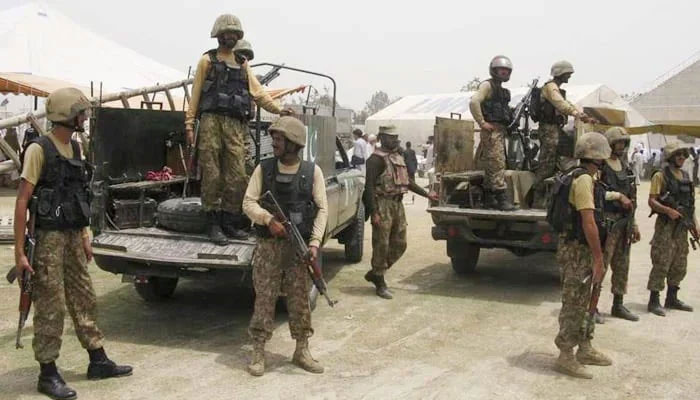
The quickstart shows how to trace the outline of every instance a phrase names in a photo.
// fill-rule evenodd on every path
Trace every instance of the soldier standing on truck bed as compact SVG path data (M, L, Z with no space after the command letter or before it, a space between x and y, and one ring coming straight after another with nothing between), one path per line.
M253 261L253 281L256 294L254 312L248 329L253 342L253 355L247 371L254 376L263 376L265 368L264 345L272 337L276 302L282 288L286 296L291 336L297 341L292 362L305 370L314 373L321 373L325 370L311 355L308 348L308 339L313 333L309 300L309 279L305 263L294 256L295 250L291 241L287 240L285 227L257 202L268 189L275 197L289 220L296 224L301 234L308 243L313 258L318 258L326 227L328 211L324 176L320 168L312 162L300 160L300 151L306 146L306 128L298 119L285 115L269 127L273 142L274 158L262 161L255 170L248 185L243 202L243 210L255 225L259 238Z
M648 281L649 296L648 311L660 316L665 316L665 312L660 304L659 295L667 281L668 287L664 308L693 312L693 308L677 298L679 287L687 272L687 260L689 251L688 232L692 233L694 237L698 238L698 225L695 215L695 196L693 183L688 173L681 169L689 154L687 149L676 141L663 147L663 157L668 164L663 170L653 173L648 203L653 212L658 213L651 245L651 258L653 266Z
M211 240L217 244L223 245L227 243L226 236L236 239L247 239L247 233L237 228L242 222L241 206L247 178L245 167L245 138L248 133L248 122L252 116L252 101L271 113L286 114L291 112L280 107L261 86L245 59L240 57L245 52L239 52L238 57L233 53L237 42L243 38L244 33L239 18L227 14L217 17L210 36L218 40L219 47L208 51L199 59L192 88L192 96L186 116L185 126L186 137L190 145L194 145L194 122L196 118L200 119L197 140L202 177L201 191L202 205L208 216L208 233Z
M606 200L604 210L606 219L613 226L606 243L605 266L609 265L612 271L611 284L611 291L614 296L611 312L612 316L632 321L638 321L639 317L628 310L623 303L623 298L626 293L629 272L631 244L640 241L640 233L636 222L634 213L636 209L636 186L634 181L635 177L627 161L627 150L631 139L623 127L614 127L607 130L605 135L612 150L611 157L606 160L601 170L601 182L607 185ZM624 204L630 204L635 206L625 208Z
M101 379L132 374L132 367L117 365L108 358L103 348L104 336L96 324L97 314L97 299L86 267L92 258L91 240L88 229L90 214L88 187L89 181L86 163L82 160L78 143L70 139L75 131L82 131L91 104L80 90L73 88L62 88L51 93L46 102L47 117L53 124L50 134L38 138L25 149L23 167L15 209L15 255L18 277L26 270L32 274L34 313L34 333L33 346L35 358L41 365L37 388L39 392L55 399L75 399L77 393L66 385L55 364L61 345L66 306L73 321L76 334L82 346L87 350L90 361L87 372L87 379ZM28 204L31 197L36 195L37 211L34 216L36 244L34 262L31 266L24 251Z
M407 167L404 159L400 152L398 134L394 126L381 126L379 130L379 140L381 144L368 159L366 165L366 182L363 198L366 214L371 219L372 227L372 243L373 251L371 265L371 270L366 273L365 279L375 285L377 296L387 299L393 298L392 294L388 289L384 276L386 272L402 255L405 251L407 246L406 237L406 219L402 200L405 193L410 190L419 195L437 202L438 198L436 193L428 193L409 178Z
M510 91L502 87L502 83L509 81L512 70L512 62L507 56L499 55L492 59L489 66L489 71L491 78L481 83L470 101L470 110L474 119L481 127L480 140L476 153L476 162L479 168L484 168L484 207L508 211L516 209L508 199L506 193L505 170L506 166L505 153L505 146L506 128L511 122L513 118L513 112L509 105L511 98Z
M559 239L556 257L560 270L562 289L562 306L559 316L559 332L554 342L561 351L555 366L556 371L575 377L591 379L592 375L586 371L584 365L592 365L607 366L613 364L609 358L592 347L591 341L593 337L594 325L585 322L592 295L591 287L600 283L604 276L604 267L602 245L605 241L606 229L602 212L606 197L605 190L594 178L606 159L610 158L611 150L605 136L596 132L588 132L581 136L577 142L574 154L581 162L581 167L573 170L566 204L568 208L567 219L571 218ZM575 357L573 351L577 345L578 349ZM587 325L590 329L581 329Z
M567 116L572 116L586 122L595 121L584 113L579 111L574 104L566 100L566 91L561 89L561 85L568 82L574 71L573 65L567 61L558 61L551 66L551 74L553 79L544 84L541 90L539 117L539 137L540 147L538 159L538 166L535 173L533 208L544 208L545 185L544 181L556 173L558 153L557 149L566 143L560 144L560 137L563 133L563 127L567 122ZM572 154L563 154L569 156Z

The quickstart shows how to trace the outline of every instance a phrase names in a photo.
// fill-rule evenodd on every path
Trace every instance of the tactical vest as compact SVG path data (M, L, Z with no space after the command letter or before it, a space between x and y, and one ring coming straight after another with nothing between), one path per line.
M618 192L623 194L631 200L636 202L636 185L634 184L635 176L629 165L622 161L622 168L620 171L616 171L605 162L601 172L601 182L607 186L608 190ZM617 214L625 214L627 212L618 201L605 201L605 212Z
M202 87L201 98L198 111L199 114L207 112L229 116L246 122L252 118L252 105L247 72L243 65L239 68L231 68L223 61L219 61L216 56L218 50L214 49L207 52L210 59L210 67Z
M279 171L277 158L271 158L262 161L260 165L263 179L262 192L271 191L288 219L295 225L304 239L308 242L311 236L314 222L318 209L313 199L313 185L315 166L314 162L302 161L296 174L284 174ZM272 237L267 226L256 225L256 229L260 237Z
M496 84L492 79L487 80L491 86L491 94L490 98L484 100L481 104L482 113L486 122L493 123L498 123L506 125L510 124L513 118L513 112L509 105L511 98L510 91L502 86Z
M81 159L80 149L76 141L71 140L71 145L73 149L73 158L69 159L61 156L52 140L47 136L38 137L35 142L41 146L44 154L44 163L41 174L34 191L37 195L38 201L36 220L36 227L45 230L67 230L80 229L90 224L90 218L89 169L87 163Z
M670 167L666 166L663 171L665 187L665 192L659 200L665 205L677 209L682 209L687 218L692 218L695 211L695 197L693 183L688 173L684 170L680 170L682 174L682 179L677 179L673 174Z
M403 195L408 191L409 179L408 170L403 156L397 152L388 153L378 149L374 153L383 158L385 165L385 169L376 181L375 193L379 196L384 197L393 197Z
M555 124L561 126L565 125L567 121L567 116L561 113L543 96L541 96L541 108L539 112L539 121L542 123L551 124ZM564 99L566 99L566 90L559 88L559 91ZM543 87L547 85L554 81L548 81Z

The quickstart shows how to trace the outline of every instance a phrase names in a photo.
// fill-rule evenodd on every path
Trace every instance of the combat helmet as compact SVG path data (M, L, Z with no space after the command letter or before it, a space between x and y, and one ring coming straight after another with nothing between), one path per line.
M46 101L46 108L47 118L54 123L70 124L71 128L73 125L73 120L77 117L80 112L87 110L91 107L91 103L80 89L69 87L54 90L48 97Z
M555 78L567 73L574 73L574 69L573 65L569 62L565 60L560 61L556 62L552 65L551 70L551 75Z
M250 61L254 59L254 52L251 45L248 41L244 40L239 40L233 50L234 54L243 56L246 60Z
M227 31L231 31L239 33L241 39L243 38L244 32L239 18L231 14L223 14L218 17L215 22L212 29L211 33L211 37L215 38Z
M282 116L269 127L269 132L280 132L288 140L302 147L305 147L307 138L306 128L300 120L291 116Z
M607 139L603 134L596 132L587 132L578 138L575 146L574 157L579 159L604 160L610 158L612 151Z
M681 152L685 152L687 158L688 152L688 148L684 146L681 142L671 142L666 145L663 150L664 161L670 161L672 157Z
M388 125L386 126L380 126L378 129L378 134L383 134L395 136L398 136L399 133L394 125Z
M630 137L627 132L623 127L611 127L605 132L605 136L607 139L610 146L613 147L616 142L621 141L625 141L625 147L629 146L630 141Z
M513 66L511 60L507 57L503 55L496 55L491 61L489 65L489 73L492 78L498 78L495 72L495 68L504 68L508 69L512 72Z

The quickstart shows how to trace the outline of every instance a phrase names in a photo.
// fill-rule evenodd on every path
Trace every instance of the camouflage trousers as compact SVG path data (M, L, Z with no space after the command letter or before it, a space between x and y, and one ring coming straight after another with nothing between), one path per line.
M62 340L66 307L73 321L76 334L83 348L93 350L102 347L104 336L97 326L97 304L96 297L88 271L86 258L82 245L81 233L77 230L61 231L53 231L37 230L37 246L35 251L32 300L34 304L34 329L33 348L36 360L41 363L54 362L59 356Z
M393 264L397 262L404 253L407 247L406 228L407 224L403 205L402 201L380 196L375 196L375 213L379 215L380 220L379 224L372 224L372 255L371 264L373 273L378 276L382 276Z
M249 335L255 341L268 341L272 336L274 328L275 309L276 301L282 292L286 295L287 308L289 316L289 327L292 338L296 340L311 337L314 331L311 326L311 313L309 301L310 281L306 267L297 257L292 256L295 252L290 242L281 239L263 238L259 240L253 262L253 282L256 294L253 314L249 327Z
M627 292L627 287L630 263L630 258L629 254L631 245L628 241L628 233L626 227L626 223L622 223L621 226L616 227L607 235L604 252L604 266L611 269L612 273L611 278L611 292L616 295L625 295Z
M219 209L236 214L240 214L243 199L247 184L245 138L248 128L246 122L222 115L210 113L204 113L201 117L199 129L199 164L202 172L201 195L203 209L207 211Z
M554 175L557 169L557 158L558 160L557 149L560 129L558 125L541 123L539 130L539 136L540 148L538 158L538 166L535 172L535 179L534 188L536 196L540 199L545 195L544 190L544 180Z
M588 246L574 240L566 240L563 236L559 239L556 257L560 270L560 275L562 287L562 306L559 316L559 332L555 340L557 347L562 350L572 349L583 341L592 339L592 330L587 338L583 329L591 296L591 279L584 281L592 272L593 260L591 252Z
M494 124L496 129L492 132L480 131L480 141L476 153L476 168L484 170L484 189L494 191L506 190L505 174L506 164L504 141L506 133L504 125Z
M686 274L687 270L687 260L689 252L688 234L688 230L681 226L676 229L678 223L662 216L658 216L655 225L655 231L651 243L651 253L652 269L650 273L647 288L651 291L663 291L665 286L665 281L671 286L679 286Z

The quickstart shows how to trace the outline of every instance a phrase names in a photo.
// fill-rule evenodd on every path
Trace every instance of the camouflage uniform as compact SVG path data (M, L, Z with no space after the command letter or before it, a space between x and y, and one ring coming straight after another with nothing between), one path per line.
M604 267L610 267L612 272L611 281L611 292L616 295L625 295L627 292L627 286L630 262L629 251L628 233L626 227L626 222L621 226L617 227L607 235L604 258ZM616 217L606 214L606 220L618 220L622 217Z
M379 214L380 219L380 223L372 226L372 242L373 250L371 263L373 273L378 276L383 276L386 271L403 255L407 247L406 230L407 224L403 205L402 201L378 196L375 200L375 213Z
M249 333L252 339L257 342L266 342L271 338L274 326L275 305L281 291L286 294L287 307L289 314L289 326L291 335L295 340L304 339L312 336L314 331L311 326L311 314L308 295L310 289L306 266L297 257L289 257L296 252L289 241L282 239L264 238L259 240L257 249L254 258L253 280L256 293L254 311L249 328Z
M91 351L103 347L103 334L96 325L97 313L97 300L87 268L86 258L82 245L81 231L77 230L59 231L36 230L37 244L34 265L35 274L32 280L34 287L32 300L34 304L34 332L33 347L36 360L41 363L53 362L58 358L61 345L66 306L73 320L76 334L83 348Z
M540 147L538 159L538 166L535 172L535 182L541 184L546 179L554 175L557 170L557 163L558 157L557 148L559 140L559 136L561 128L558 125L554 124L541 123L539 129L539 137Z
M659 216L656 221L654 235L651 242L651 258L653 266L649 276L647 290L660 292L664 290L666 280L671 287L678 287L685 276L687 271L687 258L689 253L688 230L682 226L677 227L677 223L664 216Z
M486 190L496 191L505 190L507 187L505 180L505 172L506 164L504 142L506 134L505 126L493 123L495 129L491 132L487 132L483 130L480 133L480 142L477 149L476 156L476 167L484 170L484 186Z
M211 113L204 113L201 117L199 147L199 160L202 170L202 184L201 190L202 204L205 211L211 211L219 208L219 200L221 209L230 213L236 214L240 213L243 198L247 182L247 177L245 163L245 138L247 134L247 122L227 116Z
M561 235L559 241L556 256L557 261L560 267L560 272L562 288L562 306L559 316L560 330L554 342L560 350L572 349L583 341L592 339L593 327L590 336L584 337L584 324L591 295L591 279L584 281L591 273L593 266L593 259L592 254L588 246L576 240L566 240L566 235Z

